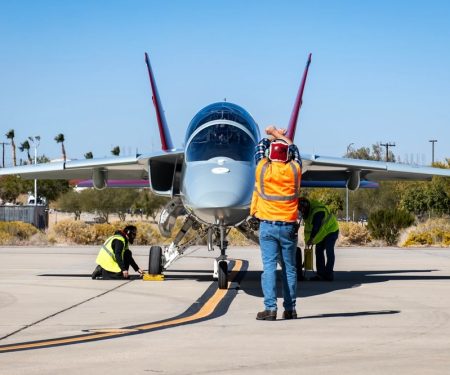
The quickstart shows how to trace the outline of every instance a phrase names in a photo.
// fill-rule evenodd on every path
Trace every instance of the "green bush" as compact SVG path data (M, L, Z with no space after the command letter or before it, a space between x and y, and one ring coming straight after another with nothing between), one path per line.
M372 237L376 239L384 240L388 245L394 245L398 240L401 229L408 227L414 223L414 217L409 213L407 211L395 209L383 209L375 212L369 216L368 224L368 228Z

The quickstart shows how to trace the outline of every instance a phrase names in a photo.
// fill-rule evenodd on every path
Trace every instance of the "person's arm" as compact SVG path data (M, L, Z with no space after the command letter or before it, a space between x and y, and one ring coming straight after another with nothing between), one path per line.
M296 145L295 144L291 144L290 146L289 144L289 153L290 159L298 163L302 169L302 162L299 151Z
M311 232L310 239L311 245L315 236L316 236L319 231L322 224L322 222L325 216L325 212L321 211L314 214L312 222L313 227Z
M274 126L268 126L265 130L267 134L271 136L275 139L279 139L283 140L289 145L293 144L292 140L285 136L286 130L287 129L278 129Z
M269 148L270 144L270 140L266 138L263 138L257 145L255 149L255 160L256 164L265 157L265 153L268 148Z
M134 259L130 250L130 264L131 266L134 270L135 271L142 275L143 273L143 272L137 264Z
M128 271L125 267L124 262L122 258L122 252L124 245L122 241L115 239L114 239L112 243L112 247L114 251L115 258L118 265L122 272L124 277L127 278L128 276Z

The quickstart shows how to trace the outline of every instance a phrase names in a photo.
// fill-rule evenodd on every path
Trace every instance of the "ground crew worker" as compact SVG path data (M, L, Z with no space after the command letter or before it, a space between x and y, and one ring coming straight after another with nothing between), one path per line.
M137 233L137 227L130 225L121 230L116 231L113 236L109 237L104 243L101 248L96 259L97 266L92 274L92 280L101 277L104 279L129 279L129 275L128 270L131 264L133 269L141 275L143 275L143 271L139 267L133 258L132 253L128 246L128 245L133 243Z
M329 281L333 281L334 277L334 269L335 257L334 246L339 234L339 226L335 216L329 210L325 205L317 201L308 199L303 197L299 199L299 211L304 221L304 234L305 244L308 246L316 245L315 249L317 274L309 280L316 281L324 280ZM324 249L326 252L326 263L325 258Z
M277 130L274 126L268 126L265 131L271 138L263 138L257 145L255 155L256 163L255 188L252 199L250 214L260 220L259 236L263 266L263 272L261 279L265 310L257 313L256 320L275 320L277 315L277 297L276 282L277 260L280 259L282 267L283 304L284 308L283 319L297 319L296 304L297 272L296 263L298 200L301 177L301 159L297 148L290 139L285 136L286 131L282 129Z

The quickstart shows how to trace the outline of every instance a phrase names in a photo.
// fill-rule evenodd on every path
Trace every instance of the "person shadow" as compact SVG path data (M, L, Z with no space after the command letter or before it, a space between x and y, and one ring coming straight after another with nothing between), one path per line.
M377 283L381 283L389 281L419 281L450 280L450 276L433 274L437 269L413 270L372 270L350 271L334 271L334 281L298 281L297 288L297 297L302 299L342 290L360 287L365 284ZM248 271L240 284L240 290L249 295L263 298L261 286L261 277L262 271ZM398 314L401 310L379 310L373 311L345 312L322 314L307 316L301 316L301 319L340 317L349 317L371 315ZM277 270L277 298L282 299L281 274L281 270ZM306 273L308 278L315 274L311 271Z

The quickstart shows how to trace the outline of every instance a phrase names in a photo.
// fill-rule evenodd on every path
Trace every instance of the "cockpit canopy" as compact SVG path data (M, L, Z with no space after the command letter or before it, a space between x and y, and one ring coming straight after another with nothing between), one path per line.
M226 102L221 102L209 105L198 112L189 125L185 142L187 147L186 152L186 162L195 161L208 160L215 157L226 157L238 161L252 161L256 144L259 140L259 130L257 125L249 113L242 108L234 104Z

